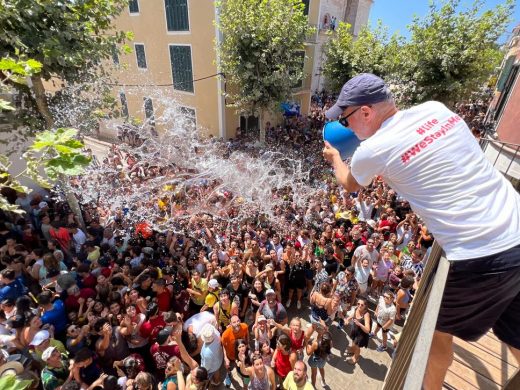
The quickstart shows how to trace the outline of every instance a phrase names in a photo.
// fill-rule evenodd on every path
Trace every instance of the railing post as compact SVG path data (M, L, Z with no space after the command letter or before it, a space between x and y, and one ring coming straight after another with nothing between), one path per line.
M450 265L445 258L441 261L442 249L435 241L411 307L397 347L396 356L392 363L385 379L383 390L420 390L422 384L432 338L436 323L448 270ZM430 324L423 324L426 317L428 317ZM415 366L412 371L412 361ZM431 300L430 295L436 298Z

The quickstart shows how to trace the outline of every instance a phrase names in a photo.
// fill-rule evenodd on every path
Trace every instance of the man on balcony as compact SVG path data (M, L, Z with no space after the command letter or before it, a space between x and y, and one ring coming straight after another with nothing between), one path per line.
M371 183L374 176L379 175L398 193L407 199L415 212L419 214L444 250L451 263L431 349L424 384L425 390L440 389L453 357L452 338L456 336L468 341L476 340L492 328L497 336L509 346L516 359L520 362L520 197L506 179L488 162L465 122L456 114L439 102L430 101L406 110L398 110L390 92L382 79L372 74L361 74L348 81L343 87L336 103L325 115L330 119L341 117L340 123L349 128L363 141L353 154L350 167L343 162L338 151L326 142L323 152L324 158L334 167L337 180L348 191L353 192Z

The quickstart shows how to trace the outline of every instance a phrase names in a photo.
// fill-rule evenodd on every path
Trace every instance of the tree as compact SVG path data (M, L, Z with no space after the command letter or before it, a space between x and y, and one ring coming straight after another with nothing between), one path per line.
M487 81L500 63L503 55L496 42L504 32L510 19L514 4L514 0L508 0L494 9L482 12L485 3L481 0L475 0L471 7L462 11L457 11L461 0L447 0L439 7L434 3L430 3L430 11L424 19L415 18L409 28L411 32L411 40L403 49L402 59L405 59L402 77L410 87L410 103L417 103L429 100L437 100L449 105L467 99Z
M21 184L19 180L21 176L28 177L43 187L50 188L58 181L62 185L75 213L81 215L76 208L77 201L71 198L66 176L80 175L90 162L91 158L82 152L84 146L82 142L76 139L77 130L60 128L55 131L47 130L37 134L34 141L27 149L23 155L26 162L26 168L16 176L12 176L9 172L11 162L8 156L0 153L0 188L7 187L19 192L30 193L29 189ZM27 77L32 77L40 71L42 64L34 60L15 60L11 58L1 58L0 63L0 92L7 91L7 83L24 84ZM4 196L0 194L0 208L4 210L19 213L24 212L15 205L11 205ZM0 98L0 110L14 110L11 104ZM40 175L40 167L44 171L47 177Z
M23 56L39 61L42 65L40 73L31 77L32 83L31 89L39 111L45 121L47 129L53 127L54 119L47 105L42 79L48 80L52 77L56 77L67 83L73 83L99 77L102 61L110 58L119 45L119 50L129 50L123 43L130 35L120 31L114 31L112 25L113 19L123 10L128 1L123 0L92 0L70 1L42 0L0 0L0 56L15 58Z
M303 67L301 53L304 49L304 41L313 30L304 14L304 5L301 0L226 0L216 3L221 12L217 24L223 36L223 40L216 48L218 53L220 70L229 84L227 96L233 107L249 116L265 109L273 109L279 103L288 99L291 95L293 87L303 78Z
M323 69L327 82L327 87L333 91L339 91L347 80L360 73L368 72L373 73L385 79L392 77L398 68L400 51L403 43L403 38L396 34L389 37L387 28L382 25L380 20L374 30L365 25L360 31L356 40L352 34L350 25L346 23L340 23L335 33L324 46L324 51L326 58Z
M340 25L335 36L331 38L325 47L326 60L324 66L324 70L330 90L338 91L345 81L359 73L368 72L375 73L387 81L393 91L397 101L403 106L415 104L430 100L437 100L451 106L456 102L467 100L486 83L500 63L503 54L496 43L497 39L503 34L512 12L514 0L508 0L494 9L482 12L484 1L475 0L471 7L465 10L459 11L460 0L446 0L439 6L433 1L430 5L430 12L423 18L415 17L410 27L411 37L407 42L396 34L389 38L380 21L374 31L367 27L362 29L357 39L352 36L348 25Z

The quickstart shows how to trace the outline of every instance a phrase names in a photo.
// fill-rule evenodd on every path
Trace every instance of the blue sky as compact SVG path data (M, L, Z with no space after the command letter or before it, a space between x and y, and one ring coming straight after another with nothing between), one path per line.
M369 17L369 21L373 27L379 18L382 20L384 25L388 26L390 34L397 31L402 35L409 36L406 26L412 22L414 14L421 17L427 15L429 0L374 0ZM513 20L510 24L505 34L500 38L499 43L504 43L509 35L513 27L520 23L520 0L517 0L513 15ZM485 9L490 9L499 4L503 4L505 0L485 0ZM460 5L465 8L472 4L472 0L462 0ZM439 0L435 1L439 4Z

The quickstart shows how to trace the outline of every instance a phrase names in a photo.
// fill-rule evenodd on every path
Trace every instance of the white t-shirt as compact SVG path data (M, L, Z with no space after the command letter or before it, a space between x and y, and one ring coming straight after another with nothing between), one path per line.
M192 332L198 337L204 326L208 323L212 325L216 328L217 324L214 313L208 311L204 311L194 315L184 322L183 328L186 332L192 326Z
M76 233L74 235L73 233L73 238L76 252L79 253L81 250L82 245L85 244L86 240L87 239L85 234L82 230L78 228Z
M369 262L369 267L372 268L373 264L378 260L379 256L379 252L375 249L372 250L372 252L369 252L366 245L362 245L358 247L355 249L353 256L357 258L357 264L360 264L363 259L367 259Z
M412 233L411 229L409 229L405 231L403 227L402 226L396 229L398 230L396 231L398 240L402 237L403 237L403 239L402 243L397 246L397 249L400 251L407 245L412 238Z
M352 174L360 185L369 185L374 175L381 175L390 186L408 201L414 210L420 215L445 251L449 260L471 259L498 253L520 244L520 196L506 179L487 160L465 122L441 103L432 101L399 112L384 122L379 130L370 138L362 142L353 155L351 166Z
M379 324L384 325L390 319L395 319L396 312L396 308L394 304L393 303L387 304L386 303L383 296L382 295L379 299L378 306L378 314L376 319Z

